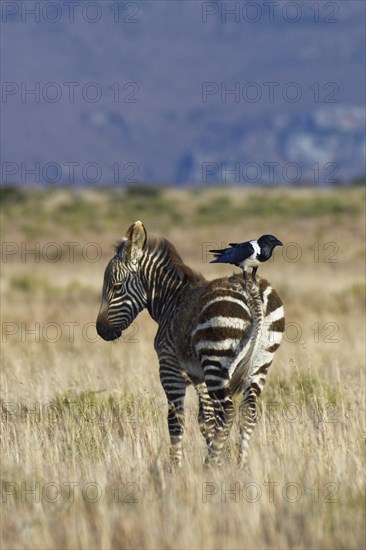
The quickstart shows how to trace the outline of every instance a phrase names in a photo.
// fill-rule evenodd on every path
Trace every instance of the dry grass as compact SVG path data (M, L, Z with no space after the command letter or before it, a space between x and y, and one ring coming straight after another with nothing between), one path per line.
M321 192L306 190L259 192L231 190L211 192L166 191L144 200L137 194L128 198L112 191L71 194L63 190L11 198L5 205L3 239L11 255L2 257L2 426L1 445L2 469L2 548L36 548L150 548L357 549L365 545L364 484L365 392L363 194L361 190ZM237 468L235 461L235 424L227 450L227 462L221 470L207 470L201 465L206 451L196 422L197 406L194 391L188 390L184 465L181 471L170 471L165 399L159 380L153 341L156 326L144 311L120 343L107 343L97 339L93 325L98 311L103 272L113 243L136 217L144 220L148 230L171 239L188 263L210 278L232 272L230 267L208 265L205 253L207 244L255 237L270 231L287 243L285 258L277 249L274 261L258 270L278 289L285 304L287 323L286 337L271 368L261 402L261 418L253 435L248 472ZM96 262L86 261L82 248L95 241L104 255ZM69 261L67 242L76 242L74 261ZM55 260L49 241L59 244L62 255ZM39 248L37 255L25 255L25 246ZM250 210L255 203L261 215Z

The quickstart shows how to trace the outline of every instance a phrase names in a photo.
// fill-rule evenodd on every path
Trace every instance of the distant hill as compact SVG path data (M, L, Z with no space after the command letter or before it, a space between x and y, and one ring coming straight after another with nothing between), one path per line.
M66 2L2 2L2 125L1 129L2 181L6 183L20 182L103 183L130 184L137 180L178 185L208 183L294 183L305 180L321 185L350 180L365 173L365 139L364 78L365 3L356 1L326 2L276 2L270 9L269 2L223 2L175 1L107 2L77 2L72 10Z

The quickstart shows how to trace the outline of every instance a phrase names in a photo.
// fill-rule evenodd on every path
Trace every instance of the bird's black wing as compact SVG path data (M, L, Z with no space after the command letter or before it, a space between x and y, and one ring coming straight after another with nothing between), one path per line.
M240 262L250 257L255 251L252 245L248 240L247 242L241 243L232 248L240 259Z
M210 250L215 254L215 259L210 262L212 263L228 263L237 265L249 257L254 253L254 249L250 242L245 242L232 247L221 250Z

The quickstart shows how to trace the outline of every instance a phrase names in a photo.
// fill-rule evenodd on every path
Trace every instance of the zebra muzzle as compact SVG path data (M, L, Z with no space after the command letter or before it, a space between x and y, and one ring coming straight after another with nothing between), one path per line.
M97 321L96 325L96 329L99 336L105 340L108 341L112 341L120 337L122 333L122 329L114 327L105 322L101 321Z

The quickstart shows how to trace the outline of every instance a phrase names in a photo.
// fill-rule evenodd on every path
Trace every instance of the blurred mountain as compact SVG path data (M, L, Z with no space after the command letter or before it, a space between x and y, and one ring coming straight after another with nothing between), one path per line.
M3 182L51 182L91 184L104 183L129 184L137 180L173 184L236 182L265 183L308 181L321 185L350 180L365 173L365 82L364 77L365 3L351 0L339 2L223 2L175 1L107 2L2 2L2 114L1 141Z

